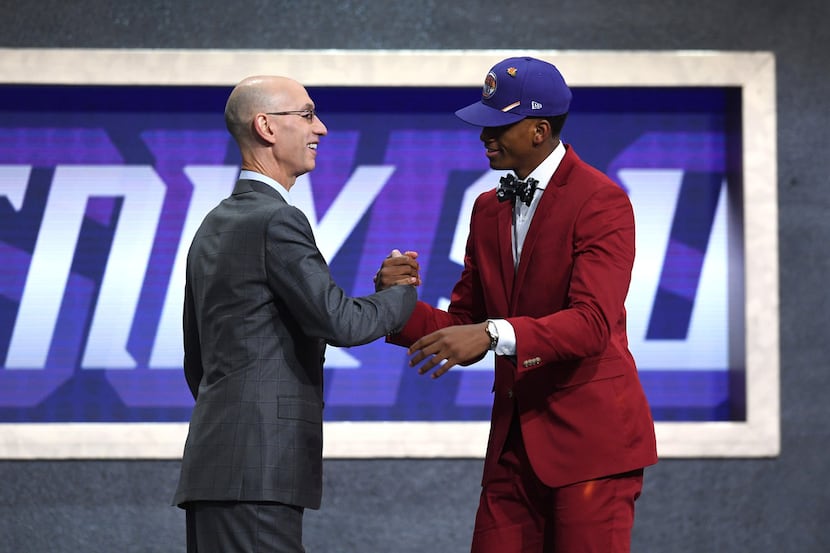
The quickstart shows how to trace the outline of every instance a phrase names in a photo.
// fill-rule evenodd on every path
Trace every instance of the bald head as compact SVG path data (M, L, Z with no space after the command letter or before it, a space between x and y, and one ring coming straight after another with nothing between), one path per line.
M280 109L280 106L285 104L287 98L293 93L304 90L301 84L291 78L276 76L253 76L245 79L236 86L231 93L226 104L225 113L225 122L230 133L242 148L254 141L254 135L252 127L253 118L257 113Z
M252 76L241 81L232 91L226 103L225 114L226 126L240 148L242 169L253 171L272 178L288 190L295 182L297 177L314 169L316 165L317 147L321 137L327 134L328 130L316 114L315 106L306 89L298 82L290 78L275 76Z

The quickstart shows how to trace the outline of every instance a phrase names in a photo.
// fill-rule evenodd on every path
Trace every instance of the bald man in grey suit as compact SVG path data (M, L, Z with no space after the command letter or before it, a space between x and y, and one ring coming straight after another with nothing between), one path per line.
M188 551L201 553L262 552L302 552L302 517L304 508L320 508L322 481L323 362L326 344L352 346L367 343L402 327L414 308L419 280L416 254L393 252L380 266L387 282L390 274L397 285L364 297L351 298L333 281L304 214L285 200L297 177L314 169L319 139L328 133L303 85L285 77L251 77L238 84L229 96L225 113L226 125L239 146L243 167L232 194L206 216L188 252L184 309L184 373L195 403L186 444L174 504L186 509Z

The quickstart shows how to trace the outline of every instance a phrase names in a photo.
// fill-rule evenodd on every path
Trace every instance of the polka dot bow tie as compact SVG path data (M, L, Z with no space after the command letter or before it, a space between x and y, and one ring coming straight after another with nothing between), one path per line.
M524 181L519 180L512 174L504 175L500 180L500 184L497 190L497 198L500 203L509 200L515 205L515 199L517 198L529 207L538 184L537 180L531 178Z

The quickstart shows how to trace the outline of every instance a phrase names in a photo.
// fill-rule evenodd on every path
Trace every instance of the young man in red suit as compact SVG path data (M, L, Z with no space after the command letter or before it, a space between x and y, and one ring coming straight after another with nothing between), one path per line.
M635 501L642 490L643 468L657 461L653 420L627 343L625 302L635 253L634 217L627 194L604 174L580 160L573 148L559 140L572 95L557 68L542 60L526 57L507 59L495 65L486 76L480 101L455 112L459 118L479 128L491 169L508 171L497 188L481 195L474 204L462 275L453 289L447 312L420 301L404 329L387 340L410 348L411 365L436 379L454 366L475 363L491 349L496 354L491 427L472 545L472 553L629 552ZM387 263L376 276L382 287L397 277Z

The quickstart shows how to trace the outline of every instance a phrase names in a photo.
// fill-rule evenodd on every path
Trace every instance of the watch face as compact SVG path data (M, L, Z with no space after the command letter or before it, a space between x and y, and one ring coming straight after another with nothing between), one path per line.
M490 344L489 349L494 351L498 343L498 333L496 325L493 321L487 321L486 331L490 339Z

